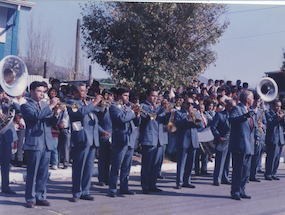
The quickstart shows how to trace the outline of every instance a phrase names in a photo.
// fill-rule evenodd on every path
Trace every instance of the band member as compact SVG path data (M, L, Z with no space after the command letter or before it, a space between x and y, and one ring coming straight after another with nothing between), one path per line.
M91 185L92 171L93 173L95 154L95 148L99 146L99 132L105 136L109 136L108 132L103 131L98 124L98 119L95 113L96 109L95 107L102 99L102 95L97 95L92 102L86 101L87 93L86 85L83 83L79 83L79 84L71 86L71 92L75 98L69 100L67 104L73 105L76 103L79 105L78 110L74 110L69 106L67 107L70 118L71 128L72 147L71 152L73 157L72 170L72 192L73 196L72 201L76 203L79 199L88 200L94 200L94 198L89 194L89 190Z
M110 134L108 137L101 135L100 136L99 156L98 161L98 178L99 182L98 185L100 186L109 185L109 173L111 162L111 149L112 149L111 145L112 125L112 121L110 115L110 106L106 104L105 110L104 108L103 112L98 112L99 125L106 131ZM113 102L114 98L114 93L109 90L103 90L102 95L107 95L107 100L111 102Z
M122 87L117 90L118 101L122 101L124 103L121 105L112 104L110 108L110 114L112 121L112 153L111 168L109 180L109 197L116 197L118 179L119 169L120 171L120 194L129 194L134 196L135 192L129 190L128 186L128 182L130 170L131 166L135 143L135 124L137 127L140 123L140 107L138 103L132 106L128 106L129 100L129 89Z
M16 192L11 190L9 186L9 177L10 163L12 151L12 142L18 140L17 134L15 130L14 125L12 122L7 129L0 135L0 157L1 171L2 193L9 194L16 194ZM0 114L3 118L6 114L7 115L10 104L13 106L10 108L15 108L16 112L20 112L20 108L19 104L16 103L11 101L10 97L6 94L2 88L1 86L0 88L0 100L1 104L0 109Z
M254 99L252 91L244 90L240 95L240 103L234 107L233 107L229 117L229 121L231 125L231 133L230 137L229 150L232 154L232 162L233 170L232 175L231 198L236 200L240 200L242 198L250 199L251 197L246 194L245 190L248 179L249 179L250 171L251 158L254 152L254 147L255 133L258 141L258 136L259 134L257 124L253 117L254 111L250 108L253 104Z
M281 102L278 100L274 100L271 104L271 108L270 110L266 112L267 128L265 140L265 143L267 147L266 152L267 154L265 168L266 170L264 175L266 180L279 180L279 178L275 176L277 175L276 174L279 164L280 157L284 143L284 139L283 132L285 127L284 123L285 123L284 117L285 117L284 113L281 109Z
M254 154L252 157L251 163L251 167L249 181L260 182L260 180L256 178L257 170L259 163L260 160L262 156L262 151L265 141L265 132L267 128L267 126L265 114L265 110L259 108L259 106L261 102L260 96L256 93L254 93L254 100L253 105L252 107L255 112L255 114L254 116L256 121L261 123L258 123L258 127L260 135L259 137L259 141L255 141L254 148Z
M167 108L167 114L163 107L156 104L158 96L158 88L149 88L146 93L146 100L141 104L141 108L148 114L146 117L142 117L140 128L142 151L142 160L141 179L141 183L142 189L144 194L148 194L149 191L154 192L161 192L161 189L157 188L156 184L159 173L160 165L162 162L164 150L163 146L168 143L168 133L164 126L169 123L172 110L172 107ZM156 114L155 120L151 115Z
M24 147L27 164L27 172L25 196L28 208L33 208L35 204L45 206L50 206L50 203L46 199L46 184L48 177L48 171L52 148L53 150L53 140L50 126L58 123L58 118L54 115L52 111L60 100L57 98L53 98L48 106L45 102L40 102L43 97L45 88L43 82L34 81L30 86L30 92L31 96L25 104L21 105L21 112L26 124L26 137Z
M177 162L176 189L181 189L181 187L195 188L195 186L191 184L191 170L193 169L193 165L197 148L199 148L198 134L197 130L203 128L203 123L200 117L199 113L194 111L193 108L194 103L192 98L186 98L183 104L183 108L179 111L175 112L174 122L177 129L176 139L177 157Z
M207 172L207 166L209 155L204 153L200 147L199 149L197 149L195 157L195 174L198 175L209 175L211 174ZM205 128L209 125L212 120L212 117L210 120L204 113L205 109L205 105L202 103L200 103L197 107L198 112L203 123L204 128ZM200 167L200 160L201 162L201 170Z
M229 115L233 107L236 106L236 102L233 100L227 100L226 103L225 109L224 111L220 111L216 113L211 124L211 130L214 136L214 144L216 145L215 154L216 152L215 163L213 181L213 185L218 186L222 183L223 184L230 184L229 174L230 164L230 153L228 150L228 146L226 146L221 149L218 148L219 144L226 144L225 141L229 142L230 132Z

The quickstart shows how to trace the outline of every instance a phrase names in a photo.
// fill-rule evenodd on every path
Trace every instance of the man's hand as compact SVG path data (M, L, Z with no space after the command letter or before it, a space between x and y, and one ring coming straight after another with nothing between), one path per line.
M136 116L140 115L140 104L137 103L135 104L131 107L132 111L136 114Z
M102 134L105 138L107 138L111 135L106 131L103 131Z
M220 144L221 143L225 141L225 138L224 137L220 137L219 140Z
M92 104L95 106L99 104L103 99L103 96L101 95L97 95L94 100L93 102L92 100Z
M50 100L50 105L48 106L52 109L54 109L60 101L60 99L56 97Z
M256 113L253 111L249 111L248 113L244 114L244 117L246 118L250 118Z

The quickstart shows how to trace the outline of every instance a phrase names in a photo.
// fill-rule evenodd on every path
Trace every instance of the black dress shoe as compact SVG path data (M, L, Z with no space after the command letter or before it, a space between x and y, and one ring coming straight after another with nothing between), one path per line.
M231 182L229 181L222 181L221 184L226 184L231 185Z
M49 202L46 200L37 200L36 203L36 205L45 206L50 206L51 205L50 202Z
M258 179L254 178L255 179L249 179L249 181L256 182L262 182Z
M259 170L256 172L261 173L265 173L265 171Z
M174 187L174 189L181 189L182 186L180 185L176 185L178 186Z
M108 195L110 197L116 197L116 193L114 192L109 192Z
M245 194L240 194L240 197L243 198L247 199L251 199L251 196L249 196Z
M272 177L265 177L265 181L266 180L272 181L273 180Z
M152 188L150 189L149 190L149 191L154 192L162 192L162 190L158 188Z
M104 186L106 184L103 182L98 182L98 186Z
M144 194L149 194L149 190L145 189L143 189L142 192Z
M2 193L7 194L16 194L16 192L11 190L6 190L8 191L2 191Z
M193 188L195 188L195 186L191 184L183 184L182 187Z
M90 195L84 195L80 196L80 199L92 201L94 201L94 197L93 197Z
M28 201L26 204L26 207L29 208L34 208L35 204L36 203L32 201Z
M272 176L272 179L275 180L279 180L281 179L275 176Z
M201 175L212 175L210 173L206 172L201 172Z
M134 195L137 194L133 191L128 190L126 191L120 190L119 193L121 194L130 195Z
M62 169L68 169L68 166L65 165Z
M232 195L231 198L235 200L241 200L241 197L238 195Z
M78 202L79 201L79 197L74 197L76 196L72 197L71 202Z
M213 182L213 185L216 186L220 186L220 183L218 182Z
M164 179L164 177L163 176L159 176L156 178L160 179Z

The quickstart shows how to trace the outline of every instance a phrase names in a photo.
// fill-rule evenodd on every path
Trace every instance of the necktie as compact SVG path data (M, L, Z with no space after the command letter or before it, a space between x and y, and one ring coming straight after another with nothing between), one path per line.
M39 108L41 111L41 107L40 102L37 102Z
M156 108L154 104L153 103L153 108L155 111Z
M87 105L87 104L85 100L82 100L82 102L83 102L86 107Z
M123 105L125 111L127 112L127 110L126 105Z
M200 113L200 116L203 122L204 126L205 127L206 127L206 123L204 118L202 113L201 115Z

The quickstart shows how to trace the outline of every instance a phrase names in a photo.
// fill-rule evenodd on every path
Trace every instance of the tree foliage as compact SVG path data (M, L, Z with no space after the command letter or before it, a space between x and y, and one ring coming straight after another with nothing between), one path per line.
M162 89L166 89L172 86L186 85L189 79L199 74L217 59L216 53L212 50L212 46L218 42L218 38L223 34L229 23L227 20L221 21L220 19L227 9L226 5L214 4L201 4L161 3L145 3L139 2L135 3L119 2L91 2L81 5L83 21L82 26L82 32L84 40L83 49L84 47L89 58L99 64L112 75L115 80L121 85L127 86L138 92L142 91L149 86L156 86Z

